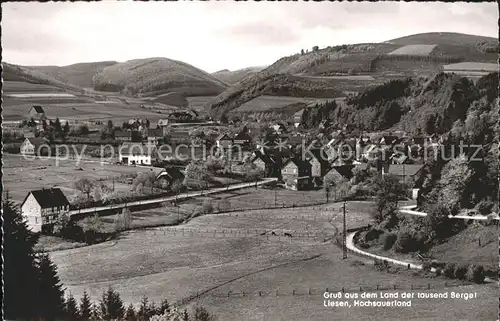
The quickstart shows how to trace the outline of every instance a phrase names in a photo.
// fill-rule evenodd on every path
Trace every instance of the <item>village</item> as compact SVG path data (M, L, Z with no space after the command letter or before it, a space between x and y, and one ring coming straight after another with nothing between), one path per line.
M336 129L328 128L328 124L320 124L323 132L312 138L301 127L303 110L297 112L289 122L279 121L270 121L265 124L259 124L262 129L256 134L251 132L255 123L231 122L227 124L199 119L187 112L176 112L167 118L154 121L142 119L132 119L118 127L100 122L75 126L45 114L43 107L35 104L20 125L24 139L17 152L23 156L62 156L57 146L68 142L91 143L100 147L106 143L112 146L112 156L100 154L94 149L90 156L82 159L103 159L110 164L142 169L149 167L154 174L155 185L164 188L162 192L169 191L173 185L185 183L186 168L189 164L210 159L216 160L222 172L252 179L273 178L283 187L290 190L330 190L326 185L339 187L339 182L350 180L356 171L373 171L383 175L394 175L406 186L408 199L418 201L419 191L417 175L423 166L424 154L440 148L444 138L436 135L425 137L409 137L400 132L392 133L350 133L347 127ZM58 187L42 186L41 190L29 190L21 205L25 216L36 231L55 222L58 215L70 212L70 202ZM54 134L76 132L72 137ZM337 195L336 189L332 187L330 193ZM68 157L75 159L75 155L63 155ZM149 195L152 199L161 195Z

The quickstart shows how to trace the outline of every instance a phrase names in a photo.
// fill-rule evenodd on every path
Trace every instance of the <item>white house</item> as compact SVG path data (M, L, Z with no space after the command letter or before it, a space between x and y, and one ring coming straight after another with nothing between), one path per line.
M24 140L20 147L20 153L24 155L38 155L47 154L50 147L48 144L43 138L39 138L29 137Z
M33 232L40 232L45 228L52 225L60 215L69 213L69 206L71 205L63 193L59 188L49 188L51 189L46 189L30 191L22 203L21 208L23 217L27 223L28 228Z
M125 143L120 146L119 151L119 162L129 165L151 165L151 146L139 143Z

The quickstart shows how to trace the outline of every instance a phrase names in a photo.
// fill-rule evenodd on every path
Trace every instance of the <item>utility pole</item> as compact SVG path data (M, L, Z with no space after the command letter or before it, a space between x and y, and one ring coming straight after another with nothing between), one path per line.
M347 247L346 245L347 241L347 237L346 220L346 202L344 199L343 208L343 259L346 259L347 257Z
M274 192L275 196L275 200L274 201L275 205L274 205L276 209L277 203L277 187L276 185L274 189L275 193Z

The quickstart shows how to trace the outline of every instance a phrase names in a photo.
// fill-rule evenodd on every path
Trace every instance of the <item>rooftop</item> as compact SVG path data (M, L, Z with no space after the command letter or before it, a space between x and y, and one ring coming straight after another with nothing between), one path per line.
M24 203L29 195L32 194L38 203L42 208L48 208L65 206L69 206L70 204L61 189L57 188L51 188L49 189L45 189L30 191L23 202Z

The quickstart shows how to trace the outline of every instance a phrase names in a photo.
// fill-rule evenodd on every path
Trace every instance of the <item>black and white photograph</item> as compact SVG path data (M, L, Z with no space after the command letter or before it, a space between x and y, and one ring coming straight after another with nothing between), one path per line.
M10 321L398 321L499 320L499 180L499 4L495 2L466 2L154 1L2 2L2 269L2 319Z

